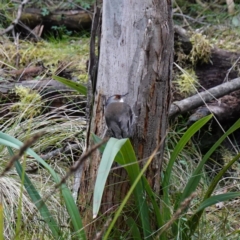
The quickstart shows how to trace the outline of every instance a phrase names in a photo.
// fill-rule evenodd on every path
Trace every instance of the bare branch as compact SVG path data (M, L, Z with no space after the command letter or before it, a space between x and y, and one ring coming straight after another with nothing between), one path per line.
M1 32L0 31L0 35L3 35L8 32L12 30L15 26L16 25L17 25L21 16L23 9L24 5L28 3L28 0L24 0L23 3L22 1L18 8L17 16L16 18L8 28Z
M204 104L204 102L209 102L215 98L219 98L223 96L232 92L240 89L240 78L236 78L228 82L209 89L203 92L197 94L188 98L172 103L171 107L170 108L169 117L173 117L179 114L184 113L188 111L196 108Z

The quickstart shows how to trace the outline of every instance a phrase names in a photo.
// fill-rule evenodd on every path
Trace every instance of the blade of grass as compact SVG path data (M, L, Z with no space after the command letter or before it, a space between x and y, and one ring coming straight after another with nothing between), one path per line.
M99 167L97 174L96 182L94 187L93 202L93 217L94 219L97 215L99 211L106 181L108 176L111 169L112 164L116 156L120 149L116 143L119 142L124 142L127 140L125 139L119 140L114 138L110 138L104 150Z
M57 223L49 211L46 205L42 199L38 192L25 172L24 173L21 164L20 165L19 161L16 161L15 164L16 169L19 176L20 177L24 174L24 183L23 181L26 191L28 192L29 196L39 211L44 220L48 225L52 233L55 238L59 238L60 228L59 230L58 225ZM14 155L13 151L9 146L8 149L10 156L12 156Z
M102 140L102 139L96 135L92 133L91 136L94 143L97 144L103 141ZM107 143L103 144L97 149L102 153L103 153L105 148L107 144Z
M158 146L149 158L143 168L140 172L135 180L131 186L125 197L122 201L117 211L115 212L114 217L103 238L103 240L107 240L111 231L113 228L115 224L123 209L127 202L134 190L136 186L141 179L143 175L143 174L146 170L152 161L152 160L156 154L159 146ZM146 238L151 239L148 235ZM162 144L162 143L163 142L159 143Z
M4 204L0 203L0 240L4 240L4 214L3 205Z
M102 140L102 139L96 135L92 133L91 135L94 143L98 144L103 141ZM115 157L115 160L116 162L120 162L122 158L121 154L119 151ZM105 148L107 144L107 143L103 144L97 149L101 152L100 153L104 154L103 153Z
M51 77L53 78L53 79L61 83L62 83L67 86L77 91L81 94L85 95L86 97L87 93L87 87L82 84L72 81L62 77L56 76L55 75Z
M240 156L240 153L236 155L229 163L225 165L221 171L215 176L210 185L203 199L203 201L207 200L210 197L220 180L226 172L235 162L239 160ZM190 228L191 230L191 234L193 234L198 225L199 222L201 217L204 210L204 209L200 210L196 210L198 211L188 220L187 224Z
M62 184L60 188L63 198L74 228L75 232L79 239L81 239L85 240L86 236L83 227L81 218L77 207L72 196L71 192L66 185L67 184ZM47 169L52 176L56 184L60 183L60 178L58 174L56 174L54 170L38 155L30 148L28 149L27 149L26 153L33 157L38 162ZM0 131L0 144L18 149L22 147L23 143L15 138L11 136Z
M226 201L231 199L236 198L240 196L240 192L228 192L230 193L221 194L213 196L203 201L198 208L196 212L199 212L210 206L211 206L217 203Z
M137 184L133 192L138 211L139 212L142 225L143 232L144 238L148 237L151 233L151 229L149 217L149 208L147 204L145 194L144 184L143 177ZM120 151L122 158L120 162L116 161L123 166L126 170L127 171L131 186L132 185L133 185L135 180L138 176L140 174L140 170L138 162L134 151L130 141L128 138L127 141L120 147Z
M93 213L93 217L96 217L100 207L102 196L104 189L105 184L111 168L113 161L116 160L116 156L118 156L117 162L123 166L127 170L130 181L132 185L137 176L140 172L136 157L130 142L128 139L123 139L119 140L114 138L110 138L104 150L102 158L100 164L94 189ZM139 182L134 190L134 194L139 213L141 219L144 236L150 235L151 231L149 222L148 209L146 202L144 198L144 192L142 182ZM133 163L135 164L128 164Z
M181 203L181 202L188 197L191 193L195 191L199 183L202 176L202 170L204 165L209 158L212 154L228 136L235 131L240 128L240 119L238 120L237 120L235 124L226 131L219 139L210 149L204 156L203 158L198 165L196 169L193 173L192 176L187 183L182 194L181 195L179 201L177 201L175 205L176 210ZM200 217L195 216L194 217L195 219L192 218L188 223L192 228L190 234L192 234L194 230L195 230L199 222ZM184 239L188 239L189 237L187 233L187 229L186 229L181 233L183 233L183 237ZM173 232L177 232L178 221L176 221L176 222L173 226ZM216 177L218 178L221 176L219 175ZM200 213L199 212L199 216L202 214ZM213 184L212 186L214 188L215 188ZM213 183L216 184L216 183L217 182Z
M19 234L21 230L22 224L22 201L23 195L24 183L23 185L24 181L24 173L23 173L19 176L21 180L20 191L20 195L18 201L17 215L17 219L16 226L15 235L14 239L18 240L19 238ZM25 159L24 162L24 170L25 172L26 163Z
M131 217L127 219L127 222L128 226L132 226L130 228L130 230L132 237L131 239L136 240L142 240L142 238L139 230L136 223L133 219L133 217L132 219Z
M198 184L200 180L202 175L201 173L204 165L209 158L212 154L228 136L239 128L240 128L240 118L233 126L228 129L221 137L211 148L204 156L203 158L198 165L198 166L187 183L185 188L179 200L175 206L175 210L176 209L178 208L180 203L186 198L190 196L191 193L195 191Z
M146 178L143 175L143 182L144 180L143 186L144 184L144 189L145 189L150 199L153 206L154 212L154 213L156 216L156 221L157 219L156 223L158 228L161 228L163 225L164 224L160 209L158 204L155 198L155 194L149 184Z
M162 214L165 222L169 221L171 217L171 213L169 207L170 206L171 206L170 202L169 193L169 189L171 174L174 163L176 160L179 154L194 134L202 128L212 117L212 114L201 119L193 124L186 132L179 141L172 154L168 163L167 168L165 172L162 185L163 189L163 201L164 203L162 209Z

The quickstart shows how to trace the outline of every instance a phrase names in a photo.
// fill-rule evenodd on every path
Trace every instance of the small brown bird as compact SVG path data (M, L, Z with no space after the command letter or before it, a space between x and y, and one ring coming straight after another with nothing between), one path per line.
M106 102L105 109L105 117L107 126L111 133L113 137L117 138L118 139L131 137L132 133L133 118L133 113L131 108L128 104L124 102L124 97L129 93L122 95L114 95L108 98Z

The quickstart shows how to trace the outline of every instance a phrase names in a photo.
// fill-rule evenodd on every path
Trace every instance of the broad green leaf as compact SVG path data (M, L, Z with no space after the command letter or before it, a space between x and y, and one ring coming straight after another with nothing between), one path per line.
M134 151L130 142L128 139L123 139L119 140L114 138L110 138L104 150L103 154L98 171L96 183L94 189L93 216L96 217L98 213L100 206L105 184L111 168L112 164L114 160L125 168L128 174L129 179L131 184L133 184L140 173L139 165L138 164ZM148 207L144 195L144 189L141 181L136 184L136 185L133 191L135 198L136 203L141 220L144 236L148 236L151 232L148 213ZM97 143L102 140L94 135L93 136L95 143ZM121 211L116 216L117 219ZM104 149L102 148L99 150L101 151ZM127 203L125 202L123 206Z
M92 133L91 135L94 143L96 144L100 144L98 143L102 142L102 139L96 135ZM98 149L101 153L103 153L105 148L107 144L108 143L105 143L101 145Z
M223 202L240 196L240 192L231 192L223 194L213 196L203 201L200 205L196 211L197 212L201 211L208 207L218 203L221 202Z
M46 205L30 180L25 172L23 173L23 170L21 165L18 160L15 162L15 166L18 174L20 178L21 178L23 174L24 174L24 186L29 195L29 196L39 211L44 220L48 225L52 233L55 238L59 238L60 230L58 227L57 223L49 211ZM8 147L8 149L10 156L13 156L14 154L12 149L10 148L12 147Z
M153 153L149 158L143 168L137 176L131 186L125 197L122 201L119 207L115 213L114 217L107 230L104 236L103 240L107 240L111 231L113 228L125 205L133 192L135 191L137 192L135 198L137 203L140 208L141 218L142 222L142 226L144 234L144 239L152 239L150 235L151 235L152 231L151 232L150 224L146 210L148 210L148 207L144 198L144 196L140 197L138 197L138 195L143 192L135 189L141 188L142 178L143 174L146 170L152 161L156 153ZM125 144L130 144L131 148L132 148L130 141L128 140ZM128 162L124 159L128 159L123 157L123 161ZM130 147L129 149L128 145L126 149L130 150ZM141 213L142 210L144 210L144 213ZM130 159L128 160L132 161L134 160ZM141 200L143 204L141 206ZM137 164L133 164L136 165L137 167ZM122 151L123 152L126 150ZM130 181L131 183L131 178Z
M102 143L102 139L96 135L92 133L91 135L92 135L93 142L96 144L100 143L101 141ZM120 152L119 151L115 157L115 161L119 163L121 162L122 157ZM101 152L100 153L104 154L103 153L105 148L107 144L107 143L103 144L97 149Z
M130 225L130 230L132 237L131 239L136 240L142 240L142 238L139 230L135 220L132 220L134 219L130 217L130 218L127 219L127 223L129 227Z
M194 134L202 128L212 117L212 115L209 115L199 120L192 125L186 132L179 141L172 154L168 163L167 168L164 175L162 187L163 191L163 203L164 201L163 208L163 213L164 222L166 223L171 217L171 213L169 207L170 206L171 206L170 202L169 191L170 180L174 163L176 160L179 154Z
M210 197L220 180L227 171L235 162L239 160L240 156L240 153L239 153L227 164L223 167L221 171L215 176L210 185L203 199L203 201L207 200ZM193 233L197 227L202 214L204 209L202 211L198 211L188 220L187 225L190 226L191 232L192 235Z
M194 192L195 191L202 176L202 170L204 165L209 158L212 154L228 136L239 128L240 128L240 118L232 127L228 129L228 131L224 133L220 139L213 145L209 151L205 154L203 158L198 165L198 166L187 183L187 184L182 194L178 203L176 204L175 209L177 209L178 208L180 203L185 199L190 196L190 194Z
M65 203L75 231L77 236L81 239L86 239L86 236L83 227L81 219L78 208L75 203L70 190L67 188L66 184L62 184L60 187L61 192ZM34 158L43 166L47 169L52 176L56 184L58 184L61 180L58 174L56 174L54 170L37 154L30 148L26 149L26 153ZM0 144L11 147L16 149L20 149L23 145L23 143L15 138L11 136L0 131Z
M58 81L71 88L77 91L81 94L85 95L86 97L87 93L87 87L82 84L72 81L62 77L57 76L53 76L52 78L57 81Z
M112 164L115 158L121 147L121 145L125 143L127 139L123 139L119 140L114 138L110 138L104 150L99 167L95 184L93 198L93 217L94 219L97 215L99 211L101 203L103 193L106 181L108 176L111 169Z
M130 141L129 139L124 145L123 144L120 151L122 158L120 162L119 160L119 163L117 158L116 161L123 166L126 170L127 171L131 186L133 185L135 181L141 173L137 159L134 150ZM149 208L146 202L145 191L144 179L142 178L136 185L135 189L133 191L136 203L141 220L144 237L148 237L151 233L151 230L149 216Z

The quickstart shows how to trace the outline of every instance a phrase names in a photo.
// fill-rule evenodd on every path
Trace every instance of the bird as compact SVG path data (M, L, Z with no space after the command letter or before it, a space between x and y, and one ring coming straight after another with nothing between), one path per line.
M105 107L105 116L106 124L112 136L113 137L119 139L132 137L132 130L134 119L134 115L132 110L130 106L124 101L124 97L129 93L127 93L123 95L116 94L109 97L106 102Z

